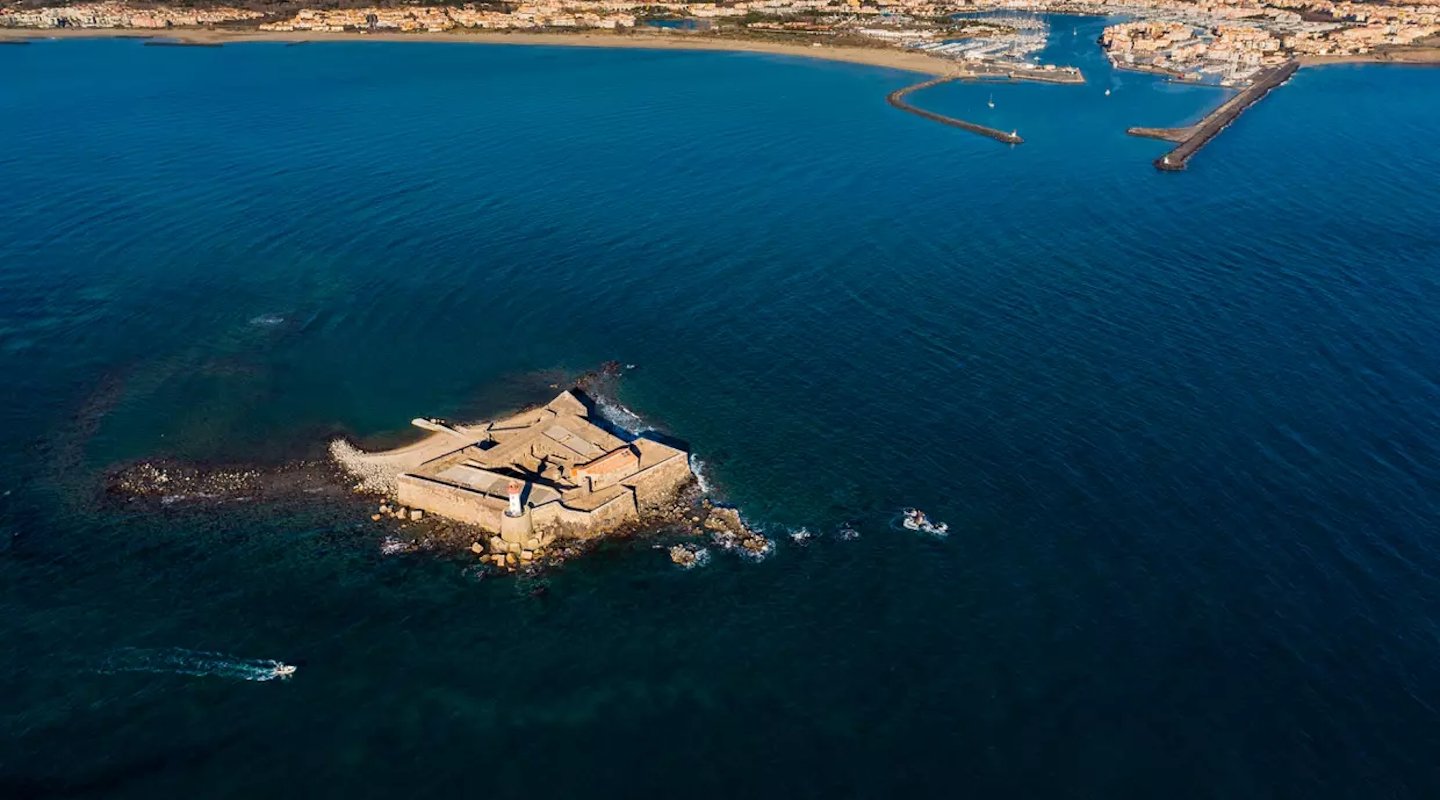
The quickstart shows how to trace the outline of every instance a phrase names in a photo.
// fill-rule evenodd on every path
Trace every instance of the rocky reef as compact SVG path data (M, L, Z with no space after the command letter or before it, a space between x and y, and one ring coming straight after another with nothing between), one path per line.
M747 524L736 509L713 502L692 475L642 505L639 516L599 531L568 528L564 525L538 528L521 536L508 536L399 501L394 465L379 464L341 439L331 444L329 458L270 465L199 464L161 458L118 465L106 474L103 495L107 503L131 510L164 513L224 513L246 505L301 504L308 508L326 503L339 519L353 519L362 529L374 525L381 552L389 555L424 551L476 557L485 570L530 573L574 559L606 540L646 537L705 539L722 549L758 558L772 551L775 543ZM613 361L579 376L571 385L601 387L628 368ZM709 553L694 541L669 547L671 559L685 568L696 565Z

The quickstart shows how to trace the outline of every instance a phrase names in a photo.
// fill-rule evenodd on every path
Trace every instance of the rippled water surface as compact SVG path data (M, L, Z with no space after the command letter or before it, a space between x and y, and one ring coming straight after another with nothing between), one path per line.
M1102 20L1064 21L1047 57L1086 69L1086 87L941 85L911 98L931 109L1021 132L1015 149L892 110L883 96L916 78L896 71L761 55L378 43L147 48L134 41L63 41L0 49L0 614L0 796L640 796L1433 797L1440 793L1440 388L1440 70L1379 67L1305 69L1173 176L1149 166L1166 145L1125 137L1126 126L1186 123L1220 100L1220 91L1111 72L1093 44ZM465 559L393 551L384 528L334 508L238 504L214 513L134 514L101 502L99 475L118 462L153 457L272 463L317 453L331 434L392 437L415 415L472 417L545 396L550 381L610 358L637 364L617 398L647 422L691 443L719 494L769 529L778 551L760 564L717 553L704 568L679 570L647 542L619 543L534 583L476 578ZM894 529L897 508L919 505L952 526L943 540ZM292 680L265 680L275 660L300 665ZM801 525L819 534L802 546L785 534Z

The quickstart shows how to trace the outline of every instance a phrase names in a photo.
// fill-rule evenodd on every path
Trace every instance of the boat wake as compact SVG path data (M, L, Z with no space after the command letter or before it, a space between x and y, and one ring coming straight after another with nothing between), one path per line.
M276 660L235 658L221 653L175 648L150 649L136 648L124 648L111 654L97 671L102 674L138 673L172 674L200 677L213 677L260 682L288 678L295 673L296 667Z

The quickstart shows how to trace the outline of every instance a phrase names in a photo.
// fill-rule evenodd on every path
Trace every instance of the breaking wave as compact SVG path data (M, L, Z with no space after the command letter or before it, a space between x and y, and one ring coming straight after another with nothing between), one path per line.
M414 552L419 549L418 544L413 541L400 539L392 536L386 536L382 541L380 545L380 552L384 555L396 555Z
M699 547L691 551L695 557L693 561L686 563L680 563L676 565L682 569L688 570L707 565L710 560L710 553L707 548Z
M186 675L200 677L212 677L261 682L286 677L295 670L281 661L266 659L243 659L216 652L198 651L181 648L148 649L138 648L124 648L111 654L97 671L102 674L110 674L131 672Z
M608 423L634 436L638 436L646 430L644 420L638 415L617 401L597 396L594 400L599 415Z
M702 492L707 495L712 494L713 489L713 485L709 480L705 471L706 465L701 459L692 452L688 458L689 466L696 479L697 484Z

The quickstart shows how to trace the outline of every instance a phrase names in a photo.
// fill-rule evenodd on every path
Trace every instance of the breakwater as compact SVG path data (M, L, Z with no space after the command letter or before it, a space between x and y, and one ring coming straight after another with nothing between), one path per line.
M1227 100L1194 125L1174 128L1131 127L1127 132L1132 135L1178 142L1176 147L1153 162L1155 167L1163 171L1180 171L1185 169L1189 159L1251 106L1266 96L1272 90L1287 81L1298 69L1298 62L1290 61L1280 66L1261 73L1252 84Z
M886 99L889 104L896 108L939 123L955 127L1009 144L1021 144L1024 140L1015 131L1007 132L921 109L908 102L905 97L913 92L954 80L960 76L945 76L914 84L891 92Z

